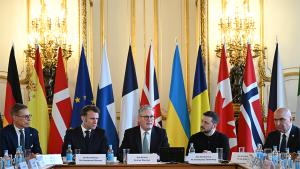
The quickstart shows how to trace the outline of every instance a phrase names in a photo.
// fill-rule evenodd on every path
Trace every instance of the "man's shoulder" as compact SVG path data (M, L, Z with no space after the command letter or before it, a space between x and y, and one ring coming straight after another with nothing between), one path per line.
M66 134L68 134L75 133L81 131L79 130L81 127L81 125L74 128L71 128L66 130Z
M221 136L219 137L224 137L228 138L227 135L218 131L215 131L217 135Z
M102 128L97 127L93 130L98 133L102 133L106 132L106 130Z
M155 126L154 127L153 125L152 130L155 130L157 132L162 133L166 132L166 130L162 128Z
M277 135L279 133L281 133L277 130L274 130L269 132L267 137L273 137Z

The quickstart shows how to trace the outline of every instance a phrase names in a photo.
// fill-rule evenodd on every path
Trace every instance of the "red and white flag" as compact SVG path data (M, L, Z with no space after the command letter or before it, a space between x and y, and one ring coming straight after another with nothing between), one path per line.
M157 79L156 75L154 62L153 57L153 49L152 44L151 42L149 49L149 50L146 67L145 80L144 82L142 94L140 106L145 105L150 105L154 110L154 114L155 118L154 125L160 127L162 127L162 121L160 105L159 94L158 90Z
M223 45L220 62L218 81L217 88L217 94L215 104L215 111L219 116L220 120L217 126L217 131L222 132L220 133L226 134L229 140L230 148L230 159L231 157L232 152L236 152L238 151L238 147L237 140L235 123L233 107L233 103L231 89L230 81L229 77L228 68L226 60L225 44Z
M52 112L49 140L48 149L48 154L61 154L61 149L63 144L63 140L67 129L70 127L70 123L71 119L72 109L70 97L66 75L63 60L61 47L60 46L58 53L58 57L56 73L55 82L53 101Z

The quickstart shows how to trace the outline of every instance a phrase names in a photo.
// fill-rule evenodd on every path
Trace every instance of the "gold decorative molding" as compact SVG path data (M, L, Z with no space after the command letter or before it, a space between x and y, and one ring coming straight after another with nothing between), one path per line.
M143 10L144 24L144 29L143 27L144 31L144 73L146 70L146 63L147 59L146 50L146 27L145 29L146 24L144 23L146 23L145 12L145 0L143 2Z
M208 90L208 96L210 101L210 63L209 48L209 1L206 1L207 16L205 22L206 20L207 36L206 42L207 46L207 64L208 62L207 67L207 74L206 78L207 76Z
M209 69L209 59L207 63L206 61L208 52L206 51L209 51L208 40L210 38L207 38L208 33L207 32L209 28L208 25L208 16L207 16L209 12L208 11L208 1L206 4L206 0L200 0L200 14L201 12L200 18L200 22L201 28L200 26L201 31L200 36L201 36L202 54L203 61L204 65L205 73L208 80L207 81L208 92L208 96L210 96L210 86ZM208 64L208 70L206 67ZM207 8L207 13L206 11Z
M131 43L133 58L136 65L136 26L135 22L136 24L135 19L136 21L135 12L135 0L131 0Z
M153 54L154 60L154 64L156 68L156 73L157 75L158 67L158 0L154 0L154 37L153 42L154 42L153 46L154 46Z
M82 13L81 18L82 16L82 36L84 48L85 56L87 59L87 3L86 5L87 0L81 0L81 9Z
M103 51L103 47L105 39L105 25L103 24L105 24L104 20L105 22L104 13L104 0L100 0L100 51ZM102 60L102 53L100 56L100 60Z
M80 15L81 17L80 10L80 0L78 0L78 63L80 61L80 57L81 47L81 42L80 39L81 41L80 34Z
M90 72L91 83L92 91L93 89L93 70L92 72L93 68L93 4L92 0L89 0L89 47L88 45L89 51L89 56L91 56L90 59L91 63L90 66L91 74Z
M189 80L190 82L189 73L190 75L189 66L189 1L185 0L184 3L184 8L185 26L185 67L186 85L186 90L188 110L190 111L191 106L190 105L190 89Z

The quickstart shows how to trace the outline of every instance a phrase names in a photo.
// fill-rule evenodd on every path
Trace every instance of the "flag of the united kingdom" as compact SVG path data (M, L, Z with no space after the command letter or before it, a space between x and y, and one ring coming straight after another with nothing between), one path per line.
M254 68L251 51L249 43L248 45L247 54L243 82L242 97L242 101L240 109L239 119L238 136L238 143L240 147L245 147L245 152L254 152L258 143L263 144L265 140L263 121L258 90L257 85Z

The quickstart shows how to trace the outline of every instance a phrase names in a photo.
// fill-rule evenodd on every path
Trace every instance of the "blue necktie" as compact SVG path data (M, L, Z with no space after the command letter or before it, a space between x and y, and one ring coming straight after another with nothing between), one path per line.
M142 152L143 154L147 154L148 152L148 140L147 136L148 132L145 132L145 135L143 141L143 145Z
M89 144L90 136L90 131L87 130L85 131L86 135L85 140L87 151L88 151Z
M280 148L280 152L285 152L286 150L285 151L286 147L286 136L287 135L283 134Z
M24 137L23 130L19 130L20 134L20 146L22 146L22 150L24 154L25 152L25 141Z

